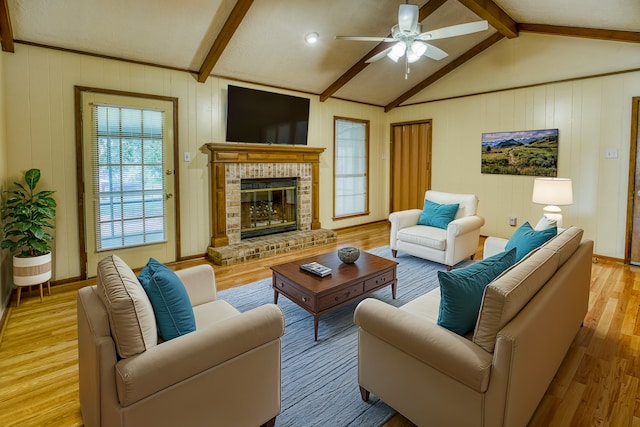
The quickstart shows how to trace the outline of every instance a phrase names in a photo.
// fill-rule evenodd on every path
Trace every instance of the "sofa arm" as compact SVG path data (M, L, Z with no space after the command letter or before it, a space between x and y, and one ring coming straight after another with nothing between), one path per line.
M484 224L484 218L476 215L459 218L452 221L448 224L447 230L447 234L448 238L452 237L456 237L473 231L478 231Z
M505 239L496 237L486 237L483 248L483 258L487 258L494 255L499 253L505 251L505 247L509 240Z
M392 346L414 357L434 369L458 381L479 392L485 392L488 386L492 361L492 355L469 340L433 323L429 323L423 319L381 301L371 298L367 298L360 303L355 310L354 321L364 330Z
M118 395L121 405L125 407L155 393L226 362L233 363L232 359L260 346L278 339L284 334L284 316L279 307L273 304L267 304L216 323L214 327L203 328L160 344L138 355L120 360L116 365L115 372Z
M215 277L213 268L207 264L196 266L176 271L176 275L180 278L186 289L190 299L192 307L216 300L217 296Z
M417 223L422 211L418 209L412 209L408 210L394 212L389 215L389 220L391 224L390 235L390 246L393 250L397 249L397 234L401 229L413 226L415 226Z

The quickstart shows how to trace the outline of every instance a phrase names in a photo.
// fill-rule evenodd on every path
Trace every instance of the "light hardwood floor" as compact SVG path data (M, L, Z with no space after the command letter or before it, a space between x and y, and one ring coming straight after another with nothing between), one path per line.
M640 426L640 358L640 319L638 315L640 299L640 269L610 260L601 259L593 264L590 306L584 325L532 419L530 426ZM19 307L15 308L15 297L8 311L6 321L0 333L0 426L82 426L78 402L76 306L75 294L78 288L93 284L91 280L52 287L52 296L45 295L44 302L40 302L36 291L24 297ZM320 246L270 258L228 267L214 266L219 289L226 289L272 276L269 265L312 255L348 245L369 249L389 244L387 223L382 223L339 232L337 244ZM412 423L400 415L396 415L383 427L411 427ZM207 261L196 260L177 264L175 268L182 268ZM479 247L476 259L481 259L483 250Z

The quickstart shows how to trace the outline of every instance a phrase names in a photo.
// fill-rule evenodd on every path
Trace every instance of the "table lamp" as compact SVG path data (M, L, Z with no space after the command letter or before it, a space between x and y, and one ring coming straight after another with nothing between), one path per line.
M572 183L571 179L565 178L535 178L534 183L532 201L533 203L547 205L543 209L543 215L550 219L555 220L558 228L562 228L562 214L559 206L566 205L571 205L573 202L572 187Z

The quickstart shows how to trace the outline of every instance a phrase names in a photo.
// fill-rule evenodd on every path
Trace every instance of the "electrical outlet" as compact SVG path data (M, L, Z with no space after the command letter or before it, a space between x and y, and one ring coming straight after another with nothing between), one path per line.
M517 225L517 217L515 216L510 216L509 219L509 225L513 227Z

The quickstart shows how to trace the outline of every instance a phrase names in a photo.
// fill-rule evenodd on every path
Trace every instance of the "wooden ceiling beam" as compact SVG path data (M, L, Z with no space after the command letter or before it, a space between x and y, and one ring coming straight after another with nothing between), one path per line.
M557 26L542 24L530 24L520 23L519 26L520 31L524 31L547 34L567 36L606 40L611 41L640 43L640 32L588 28L561 26Z
M12 53L15 51L14 46L14 41L9 11L8 6L8 0L0 0L0 41L3 51Z
M510 38L514 38L518 37L518 25L507 13L491 0L457 0L463 5L483 19L488 21L489 24L506 37Z
M395 100L385 106L385 113L396 107L421 91L436 81L474 57L500 40L505 36L499 32L496 32L491 36L475 46L437 71L421 82L400 96Z
M348 70L344 73L332 84L320 94L320 101L324 102L369 65L366 61L375 55L381 52L389 46L388 43L381 42L365 55ZM421 22L434 12L448 0L430 0L429 2L419 9L419 15L418 22ZM390 33L387 37L391 37Z
M253 0L238 0L218 35L198 72L197 80L201 83L205 82L233 36L253 2Z

